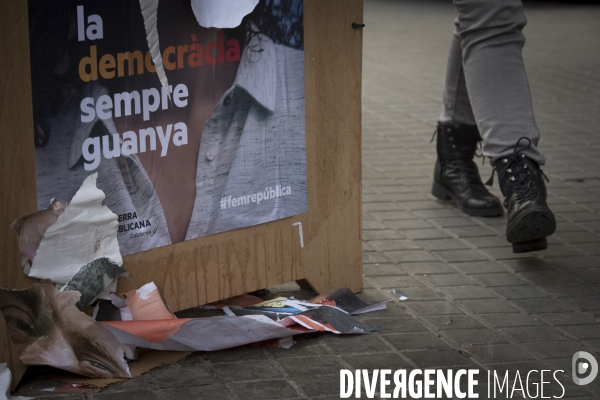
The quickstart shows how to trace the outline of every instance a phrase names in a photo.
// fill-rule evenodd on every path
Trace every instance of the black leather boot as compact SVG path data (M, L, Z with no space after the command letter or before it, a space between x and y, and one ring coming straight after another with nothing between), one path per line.
M437 159L434 172L434 180L431 193L440 200L454 200L459 210L469 215L486 217L503 216L503 209L500 200L489 192L482 182L476 165L473 160L477 145L481 139L477 126L463 125L456 127L438 123L437 132Z
M512 243L514 253L527 252L546 249L547 245L546 237L554 233L556 226L555 218L546 202L547 194L544 179L548 180L537 163L520 152L526 150L531 144L530 138L524 137L518 140L513 154L495 161L493 165L494 171L498 173L500 188L505 197L504 205L508 211L506 237L508 242ZM518 151L519 143L523 140L527 141L529 145ZM490 185L493 180L493 174L490 180Z

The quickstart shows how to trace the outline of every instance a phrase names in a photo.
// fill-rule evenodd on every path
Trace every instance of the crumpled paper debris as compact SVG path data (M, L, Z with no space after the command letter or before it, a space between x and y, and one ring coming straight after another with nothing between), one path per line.
M55 223L57 219L69 204L65 201L57 199L52 199L48 208L21 217L17 219L11 224L11 228L17 233L19 247L21 254L29 260L33 260L46 231L51 225Z
M80 310L94 301L99 294L119 276L127 272L126 270L107 258L103 257L95 260L83 266L60 291L68 291L73 290L81 293L81 297L76 305Z
M80 293L75 291L59 292L50 281L46 280L23 290L0 289L0 308L5 320L15 349L21 361L26 365L48 365L82 375L99 378L109 378L114 377L131 378L125 357L134 360L136 352L130 347L122 344L102 325L78 309L75 305L80 300Z
M293 341L286 339L294 335L316 331L340 334L364 334L377 330L378 328L362 323L350 315L351 305L359 305L361 309L368 305L361 301L348 289L340 290L306 301L282 297L265 301L253 296L239 296L216 303L223 315L195 318L184 318L174 319L155 288L154 283L127 294L125 302L119 298L112 300L113 307L130 307L133 320L106 320L111 315L118 317L114 312L100 312L100 306L95 314L102 318L104 326L118 338L122 343L142 348L161 350L190 351L212 351L275 339L282 339L282 343L288 347L292 345ZM190 310L216 312L215 303L209 305L195 308ZM327 301L327 305L319 303ZM166 318L162 319L158 315L162 315Z
M41 279L50 279L53 283L67 284L82 267L97 259L107 258L119 266L123 264L117 239L118 223L117 215L102 204L106 194L96 187L97 172L86 179L69 204L58 217L55 223L48 227L40 244L30 270L29 276Z
M133 320L161 320L176 319L160 294L154 282L151 282L136 290L125 293L126 299L127 299L126 303Z

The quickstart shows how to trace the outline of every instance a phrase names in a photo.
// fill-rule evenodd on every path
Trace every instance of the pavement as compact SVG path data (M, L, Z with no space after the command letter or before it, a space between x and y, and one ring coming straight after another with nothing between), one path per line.
M436 201L430 193L436 148L430 141L441 106L441 92L454 11L450 1L403 1L365 0L363 92L363 228L364 290L359 296L368 303L393 297L386 310L362 316L361 320L386 329L368 336L311 335L297 338L297 344L288 350L271 347L246 347L211 353L196 353L179 362L96 393L51 393L38 390L62 384L43 377L48 369L32 367L15 394L40 398L99 399L339 399L339 369L480 368L480 398L488 398L485 370L510 373L511 386L517 370L530 393L515 390L513 398L535 397L535 387L539 388L541 370L564 370L555 376L564 387L564 398L600 399L600 377L587 386L576 386L571 377L571 358L576 351L586 351L600 359L600 151L600 6L526 1L527 27L524 55L537 123L542 133L540 148L547 156L548 201L557 218L557 232L549 238L549 249L535 253L514 254L504 236L506 218L475 218L461 214L452 203ZM271 295L290 294L306 299L314 295L292 283L271 289ZM550 373L545 374L544 396L560 396L563 390ZM412 297L404 302L390 291L396 288ZM492 173L488 163L479 167L484 181ZM497 185L491 191L501 197Z

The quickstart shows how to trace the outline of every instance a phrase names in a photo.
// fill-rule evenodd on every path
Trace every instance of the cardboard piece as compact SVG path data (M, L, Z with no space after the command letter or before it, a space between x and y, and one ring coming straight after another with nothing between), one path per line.
M179 361L193 352L171 351L160 351L141 349L138 353L139 359L129 362L129 368L132 378L138 377L151 370L162 366L171 364ZM99 379L89 378L73 374L62 373L52 376L52 378L66 383L77 384L83 384L93 386L99 388L104 388L111 384L124 381L127 379Z
M362 31L351 27L352 22L362 22L362 0L304 0L305 41L306 156L308 195L308 213L251 227L204 237L124 257L124 264L135 279L131 282L119 281L119 292L137 289L141 283L153 281L174 312L180 310L291 281L306 279L317 292L324 293L339 287L348 287L354 292L362 290L361 199L361 87ZM0 286L19 289L31 286L36 281L22 274L18 246L10 225L16 217L34 212L37 208L35 175L28 30L27 0L16 0L12 2L0 2L0 14L4 16L0 29L0 50L11 57L0 57L0 133L0 152L3 156L0 196L3 206L0 212L0 251L5 267L0 270ZM0 321L0 362L6 361L13 373L13 387L19 381L24 370L11 348L4 321ZM304 247L300 247L300 237L297 222L302 222Z

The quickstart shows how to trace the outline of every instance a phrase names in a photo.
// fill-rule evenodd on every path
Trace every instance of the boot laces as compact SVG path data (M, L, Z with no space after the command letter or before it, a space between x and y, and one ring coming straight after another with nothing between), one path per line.
M466 185L481 185L481 178L480 178L475 164L473 161L473 155L476 157L482 157L483 161L482 166L485 161L485 157L481 154L474 153L470 145L454 145L453 150L453 160L447 163L457 167L463 173L461 177ZM433 142L438 132L437 127L433 132L430 142L431 144ZM478 146L481 151L481 141L478 141Z
M540 187L536 184L535 180L531 178L532 172L531 174L530 168L524 159L526 156L521 152L531 147L531 140L526 137L521 137L516 144L512 155L504 159L506 163L506 166L504 170L509 176L509 180L513 182L513 193L515 193L515 200L519 203L523 203L542 196L540 192ZM527 146L520 150L518 148L522 139L528 141ZM547 182L549 180L540 168L540 172Z
M458 168L462 173L462 178L467 185L481 185L481 180L476 165L473 161L474 152L473 152L472 145L456 145L453 149L453 160L447 163L450 164Z

